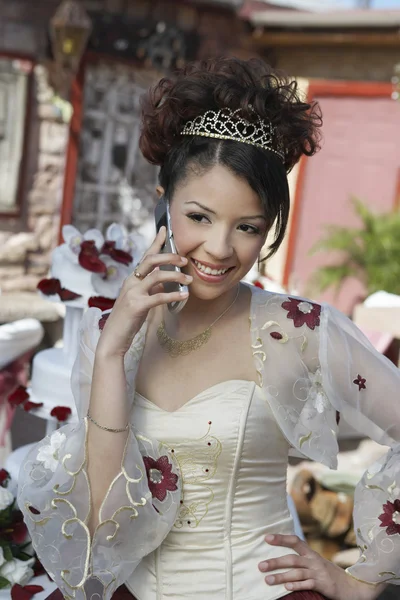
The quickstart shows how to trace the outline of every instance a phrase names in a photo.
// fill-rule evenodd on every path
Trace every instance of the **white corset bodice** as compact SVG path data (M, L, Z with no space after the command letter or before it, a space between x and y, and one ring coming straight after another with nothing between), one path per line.
M217 600L273 600L289 593L283 586L267 586L257 563L270 557L290 553L289 549L269 546L264 539L267 533L293 533L293 523L286 503L286 480L288 443L282 434L260 388L253 382L234 380L215 385L193 398L177 411L166 412L139 394L135 395L132 419L138 434L156 440L175 457L182 479L182 492L180 508L174 525L161 546L142 560L127 583L128 587L139 600L203 600L208 597Z

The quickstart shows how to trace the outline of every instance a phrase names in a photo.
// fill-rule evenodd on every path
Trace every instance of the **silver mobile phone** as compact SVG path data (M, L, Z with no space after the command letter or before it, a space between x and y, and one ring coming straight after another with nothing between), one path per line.
M157 233L162 226L166 226L166 240L161 251L164 253L178 254L175 244L171 227L171 223L169 207L169 203L165 196L162 196L155 209L155 221ZM167 293L176 292L188 292L188 286L175 282L168 282L163 284L164 288ZM182 300L168 304L168 309L170 312L175 314L181 311L187 301L187 297ZM159 269L163 270L181 272L181 268L170 264L165 265L161 265Z

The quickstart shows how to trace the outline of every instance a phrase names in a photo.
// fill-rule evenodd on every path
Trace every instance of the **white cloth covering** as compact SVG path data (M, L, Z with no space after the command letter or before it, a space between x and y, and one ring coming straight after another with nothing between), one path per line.
M337 466L337 419L339 411L356 428L376 441L390 447L388 454L365 473L356 490L355 527L361 551L361 558L349 571L354 577L374 583L385 581L400 583L400 404L399 399L400 371L384 357L377 353L362 333L343 315L328 305L319 306L308 301L253 288L250 311L252 350L259 377L259 393L271 418L269 423L276 423L281 441L267 449L272 457L275 446L277 463L287 459L286 449L290 445L307 457L333 468ZM170 446L138 430L153 431L151 419L140 425L140 413L133 411L133 421L120 474L111 485L101 510L99 526L91 543L87 526L90 504L89 488L86 473L87 457L85 447L86 420L95 350L100 333L98 323L102 313L97 309L89 309L83 320L80 352L73 378L73 386L81 422L60 429L65 436L57 452L58 465L54 472L38 461L38 450L50 441L46 439L33 449L20 472L19 501L39 556L67 598L83 599L97 594L108 600L116 588L127 580L134 581L136 567L138 578L143 569L142 559L154 551L158 552L179 534L175 530L185 492L185 470ZM134 382L145 339L146 323L135 339L125 359L128 398L135 399ZM148 485L145 466L161 459L170 485L164 499L154 497L155 484ZM254 498L251 493L255 472L246 480L245 474L241 482L241 511L250 519ZM232 566L242 572L251 591L257 576L257 553L253 572L241 570L243 558L239 556ZM226 492L226 480L221 476L216 465L217 480L212 490L215 497ZM158 598L179 598L169 586L168 592L158 589ZM243 460L243 448L236 444L235 461ZM194 530L194 545L203 531L201 522ZM229 597L238 600L250 597L233 591ZM260 441L269 434L269 426L259 430ZM267 508L270 500L266 485L265 499ZM201 552L198 556L197 569L201 569ZM257 592L254 600L268 597ZM141 600L154 598L149 591ZM260 467L259 480L267 476ZM172 474L178 475L176 491ZM242 409L249 405L247 393ZM237 483L238 469L231 480ZM193 594L193 578L188 577L191 587ZM191 410L196 403L190 403L186 410ZM275 522L278 533L281 523ZM272 526L266 521L264 527Z

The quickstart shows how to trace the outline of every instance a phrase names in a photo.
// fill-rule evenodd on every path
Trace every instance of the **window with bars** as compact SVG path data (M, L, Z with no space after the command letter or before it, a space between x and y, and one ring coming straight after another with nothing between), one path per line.
M157 183L157 168L147 163L141 154L138 145L140 130L140 96L154 80L150 72L139 72L129 66L117 64L98 64L88 67L85 77L83 119L80 142L79 161L73 211L73 223L82 232L94 226L103 232L111 222L123 223L129 229L138 229L152 219L155 202L155 187Z
M0 213L3 217L8 215L14 216L18 213L20 202L19 195L22 166L27 108L29 97L29 79L31 75L33 64L29 61L4 56L0 56Z

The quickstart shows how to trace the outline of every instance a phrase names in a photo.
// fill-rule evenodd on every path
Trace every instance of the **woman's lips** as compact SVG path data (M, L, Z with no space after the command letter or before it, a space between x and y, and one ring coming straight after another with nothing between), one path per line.
M201 271L197 268L195 263L193 259L190 259L196 274L199 278L208 283L219 283L225 280L231 272L234 267L229 268L224 274L219 275L215 275L207 274Z

